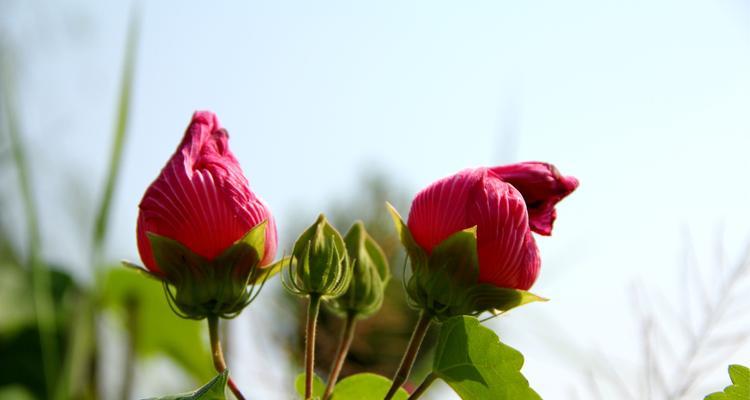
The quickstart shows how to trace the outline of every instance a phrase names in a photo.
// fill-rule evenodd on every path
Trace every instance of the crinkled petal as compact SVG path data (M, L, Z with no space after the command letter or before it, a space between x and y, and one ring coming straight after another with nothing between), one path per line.
M557 169L552 164L539 162L525 162L491 168L490 172L498 178L513 185L522 195L528 211L530 228L535 232L544 235L550 235L556 218L555 205L578 187L579 183L577 179L570 176L566 177L561 175Z

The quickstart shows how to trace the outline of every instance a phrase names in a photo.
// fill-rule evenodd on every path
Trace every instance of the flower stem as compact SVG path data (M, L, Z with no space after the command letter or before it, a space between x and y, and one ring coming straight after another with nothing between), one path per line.
M415 360L422 342L427 332L430 325L432 316L427 312L423 310L420 314L419 319L412 334L411 338L400 364L399 368L394 376L392 385L385 397L384 400L390 400L407 379L410 373Z
M332 393L352 342L354 335L356 324L355 314L348 312L341 335L339 346L333 363L331 369L328 382L323 396L323 400L327 400Z
M423 381L408 398L408 400L415 400L419 398L429 387L437 378L437 374L436 376L433 372L427 375Z
M319 313L321 298L320 294L312 293L309 297L306 326L306 341L305 364L305 400L312 399L313 380L314 372L314 359L316 336L317 319Z
M214 366L218 373L224 372L227 369L218 333L218 316L214 315L209 315L207 318L209 329L209 334L211 345ZM227 382L230 389L238 400L245 400L245 398L230 376Z

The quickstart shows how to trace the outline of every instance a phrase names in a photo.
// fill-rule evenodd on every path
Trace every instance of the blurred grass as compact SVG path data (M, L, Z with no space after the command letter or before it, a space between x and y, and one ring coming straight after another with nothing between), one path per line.
M114 129L113 143L104 187L104 191L97 210L92 241L93 267L97 268L100 262L109 223L112 199L121 168L130 112L137 47L140 30L140 19L137 12L133 12L130 23L126 48Z
M16 100L10 63L7 59L2 66L2 80L4 88L2 101L5 126L11 147L11 151L17 172L27 228L27 268L31 271L32 289L35 312L42 352L43 368L47 393L51 393L55 385L58 365L58 350L56 340L55 312L50 293L50 280L48 268L43 263L40 256L41 238L36 204L32 191L27 155L24 144L21 137L16 108Z

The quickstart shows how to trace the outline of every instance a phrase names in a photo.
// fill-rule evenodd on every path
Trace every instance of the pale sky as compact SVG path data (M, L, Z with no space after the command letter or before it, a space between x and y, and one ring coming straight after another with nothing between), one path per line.
M611 355L625 375L638 370L640 345L629 288L635 283L679 303L680 271L688 232L699 257L708 258L707 275L713 274L716 236L722 232L730 261L738 256L750 232L750 185L747 152L750 141L750 8L745 0L537 1L454 2L438 1L325 2L279 1L221 2L144 2L130 129L107 254L110 259L137 259L134 234L138 200L175 148L194 109L213 109L230 133L230 145L245 170L252 187L271 206L283 234L300 208L310 217L352 189L362 169L376 165L412 194L432 181L466 167L529 160L549 161L581 181L581 188L560 204L553 237L539 238L544 270L532 291L552 299L550 303L530 305L490 324L507 343L526 354L525 375L545 399L574 398L573 387L582 394L584 361L595 351ZM33 170L42 216L47 257L73 265L82 263L74 218L68 217L70 204L91 204L99 195L109 150L130 2L14 2L7 26L19 48L22 122L35 165ZM240 385L271 398L276 393L265 379L250 379L250 373L238 377ZM236 357L240 372L257 369L258 350L249 345ZM240 318L241 331L256 336L252 323L254 306ZM723 365L707 387L716 390L728 383ZM748 349L728 361L748 363ZM74 175L81 187L69 184Z

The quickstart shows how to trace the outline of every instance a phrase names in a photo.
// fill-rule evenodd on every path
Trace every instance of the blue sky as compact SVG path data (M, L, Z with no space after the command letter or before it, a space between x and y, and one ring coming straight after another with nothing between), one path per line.
M220 2L209 7L203 2L142 2L142 24L130 129L107 254L113 259L137 258L134 233L138 199L173 151L194 109L213 109L231 134L230 144L254 188L271 206L283 233L298 209L310 216L354 188L362 170L376 165L412 193L434 180L465 167L528 160L547 160L582 181L580 189L561 204L554 237L538 239L543 253L543 273L533 291L553 299L549 304L528 306L493 324L504 338L527 355L526 375L545 398L563 398L582 376L571 360L552 347L543 332L551 322L575 339L575 348L603 349L622 361L625 373L636 371L638 346L628 288L634 281L650 290L676 296L686 236L692 236L699 257L708 258L707 273L712 275L714 238L722 231L730 260L739 253L750 231L750 192L747 151L750 141L750 7L741 0L575 1L481 1L468 3L413 1L307 3L295 1ZM107 160L130 3L65 1L14 4L9 37L30 44L19 49L21 95L24 130L33 154L38 195L42 211L49 257L73 265L82 263L70 249L86 242L60 232L77 230L69 209L84 208L98 196Z

